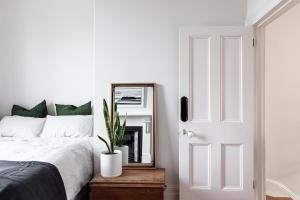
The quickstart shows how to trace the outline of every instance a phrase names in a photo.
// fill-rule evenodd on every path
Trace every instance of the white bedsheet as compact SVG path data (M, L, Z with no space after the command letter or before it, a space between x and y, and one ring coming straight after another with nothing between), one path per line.
M85 184L87 184L93 173L92 154L92 146L88 138L34 138L30 139L10 138L0 137L0 160L21 161L38 161L51 163L56 166L59 171L64 183L68 200L73 200L74 198Z

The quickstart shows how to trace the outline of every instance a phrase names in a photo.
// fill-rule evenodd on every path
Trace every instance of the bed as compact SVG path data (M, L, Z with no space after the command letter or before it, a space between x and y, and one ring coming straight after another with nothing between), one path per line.
M0 160L9 161L35 161L49 163L56 167L62 179L65 189L66 195L68 200L76 200L82 197L83 190L91 178L93 173L93 152L91 141L88 137L80 138L69 138L65 137L57 138L54 137L50 138L28 138L0 137Z

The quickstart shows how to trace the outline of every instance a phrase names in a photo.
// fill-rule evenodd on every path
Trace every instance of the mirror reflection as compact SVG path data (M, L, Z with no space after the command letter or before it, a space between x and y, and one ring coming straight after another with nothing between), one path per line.
M128 149L123 156L126 156L127 158L123 165L130 166L154 166L154 107L155 102L154 101L154 96L155 89L154 84L112 84L112 102L114 113L118 113L120 117L120 121L123 123L126 118L126 125L123 140L123 145Z

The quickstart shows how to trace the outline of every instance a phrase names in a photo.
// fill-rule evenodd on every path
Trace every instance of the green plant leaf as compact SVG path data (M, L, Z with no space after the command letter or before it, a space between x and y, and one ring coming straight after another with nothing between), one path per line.
M110 149L112 153L114 152L115 140L115 135L112 125L110 118L109 112L106 100L104 98L103 100L103 113L108 136L110 145Z
M117 112L115 113L115 117L116 119L115 120L114 129L117 135L118 135L118 133L120 125L120 120L119 113Z
M125 141L124 140L124 135L126 128L126 116L120 131L121 133L120 132L121 142L121 147L123 145Z
M115 114L116 120L114 121L116 121L115 125L116 129L116 145L118 146L122 146L124 143L124 134L126 126L126 116L125 119L122 126L121 127L121 122L119 113L118 112Z
M102 138L102 137L98 135L97 137L103 142L104 142L108 150L108 152L112 154L114 152L111 152L110 148L106 140Z

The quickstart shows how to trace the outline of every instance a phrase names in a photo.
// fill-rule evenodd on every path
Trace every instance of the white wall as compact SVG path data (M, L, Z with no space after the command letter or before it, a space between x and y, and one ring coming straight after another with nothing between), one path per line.
M298 184L292 183L286 187L296 188L300 195L299 185L300 183L300 156L299 158L300 147L299 143L300 139L300 109L299 105L300 99L300 95L299 91L300 85L300 81L299 77L300 71L300 58L299 54L300 50L300 42L299 38L300 32L299 22L300 14L300 4L298 4L282 16L277 19L266 27L266 75L265 85L266 97L266 127L266 171L267 177L278 181L283 177L293 176L294 178L298 173Z
M221 25L243 25L246 13L246 1L236 0L153 0L96 0L96 27L95 34L96 38L95 101L95 125L96 133L101 134L105 133L101 111L102 106L101 101L103 97L110 99L110 83L115 82L154 82L158 83L158 95L157 103L158 107L157 120L158 125L157 128L157 161L158 167L165 167L167 174L167 183L170 190L167 190L167 194L177 187L178 183L178 121L179 117L178 104L178 51L178 30L180 26Z
M252 25L259 21L261 19L267 14L274 8L281 3L288 1L286 0L247 0L247 17L245 23L248 25Z
M0 103L0 117L9 114L12 104L19 104L30 107L38 103L45 98L50 105L50 112L53 108L52 103L59 103L80 104L92 100L93 94L93 0L0 0Z

